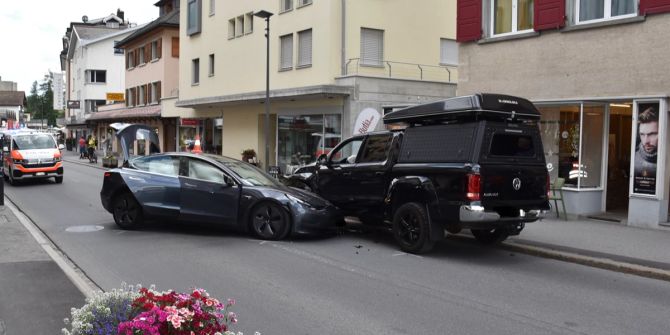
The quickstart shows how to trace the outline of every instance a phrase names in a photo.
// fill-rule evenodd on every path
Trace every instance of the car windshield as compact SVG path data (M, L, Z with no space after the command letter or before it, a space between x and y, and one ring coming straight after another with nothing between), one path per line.
M22 135L14 136L14 149L17 150L44 149L49 149L56 148L56 144L52 136L48 134L28 134L26 135Z
M244 184L251 186L271 186L276 187L282 184L277 180L260 169L250 164L228 158L221 156L208 155L209 157L214 159L225 166L229 169L242 180Z

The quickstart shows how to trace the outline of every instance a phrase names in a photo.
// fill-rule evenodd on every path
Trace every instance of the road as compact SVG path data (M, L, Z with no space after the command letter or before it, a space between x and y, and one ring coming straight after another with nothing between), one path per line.
M158 222L136 231L123 231L116 227L110 214L101 207L99 197L103 171L92 167L66 162L64 184L55 184L52 180L26 183L18 186L5 186L6 195L40 227L66 255L98 285L107 290L129 283L154 284L160 289L186 290L193 287L202 287L219 299L235 298L239 322L233 329L247 333L278 334L666 334L670 312L670 283L486 247L460 239L449 239L437 245L432 253L422 256L408 255L399 251L389 235L382 232L367 232L353 226L336 236L298 239L278 242L260 241L241 233L210 227Z

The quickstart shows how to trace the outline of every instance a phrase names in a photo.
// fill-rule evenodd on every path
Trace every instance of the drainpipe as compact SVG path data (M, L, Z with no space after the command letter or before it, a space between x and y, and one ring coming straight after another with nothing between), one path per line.
M342 76L346 75L346 58L345 60L346 54L346 0L341 0L341 11L342 9L341 18L341 74Z

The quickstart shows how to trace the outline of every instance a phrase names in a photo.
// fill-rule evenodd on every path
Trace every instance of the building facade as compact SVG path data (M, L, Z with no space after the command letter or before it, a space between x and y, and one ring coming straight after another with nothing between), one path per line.
M178 95L179 69L179 12L177 0L166 0L156 3L161 13L159 17L116 43L116 49L123 49L125 62L125 80L123 92L124 102L120 104L111 105L100 108L99 112L91 115L87 121L95 122L98 132L102 132L113 138L112 129L108 127L110 123L119 122L144 124L155 128L159 136L162 151L175 151L177 140L176 132L177 126L176 117L162 117L164 113L168 115L176 114L174 104ZM136 154L143 154L147 150L141 143L134 149Z
M528 1L458 0L457 36L460 43L458 95L476 92L496 92L526 97L535 103L542 113L541 128L546 159L552 179L561 178L565 180L564 194L567 211L571 214L624 221L635 226L656 227L668 222L668 134L668 97L670 93L670 63L666 61L670 46L667 42L670 20L670 1L630 0L542 0Z
M194 136L201 138L205 149L214 145L214 151L239 159L243 150L253 149L262 160L268 147L269 165L278 166L283 173L289 173L298 166L315 160L318 155L327 152L341 140L355 133L384 128L379 119L384 112L396 108L453 96L457 79L457 46L455 42L455 2L432 0L416 2L396 0L349 0L327 1L295 0L261 0L230 2L210 0L181 0L180 34L180 77L178 106L192 109L187 112L180 112L179 149L185 151ZM269 49L269 136L266 146L265 127L266 53ZM270 19L269 48L266 49L266 20L253 14L263 10L273 13ZM423 13L421 17L416 17L415 12Z
M20 122L23 118L24 111L27 104L27 100L24 91L17 91L0 91L0 127L9 129L18 127Z
M53 103L53 109L59 111L65 110L65 88L64 84L65 84L64 76L62 72L51 72L50 75L52 79Z

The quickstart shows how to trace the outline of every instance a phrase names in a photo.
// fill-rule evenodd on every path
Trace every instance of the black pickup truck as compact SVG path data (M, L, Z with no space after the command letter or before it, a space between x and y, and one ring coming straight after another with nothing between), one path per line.
M402 250L413 253L428 252L447 232L456 233L469 228L476 239L484 243L500 242L509 236L519 234L526 222L536 221L549 206L547 195L550 183L537 123L541 115L533 104L523 98L494 94L476 94L415 106L392 112L384 116L384 124L404 124L404 129L369 133L344 140L327 155L320 156L315 164L298 169L290 178L290 182L311 190L329 200L350 216L357 216L365 224L390 224L394 236Z

